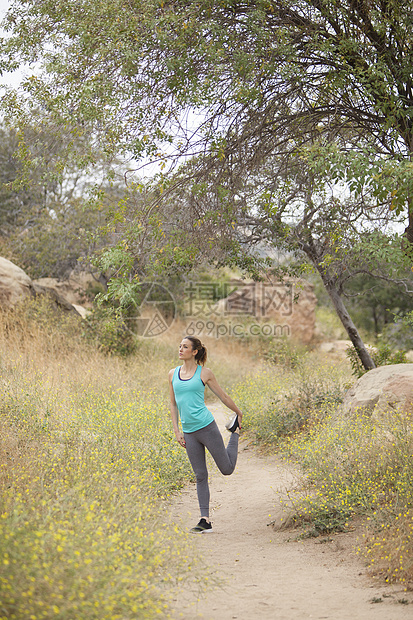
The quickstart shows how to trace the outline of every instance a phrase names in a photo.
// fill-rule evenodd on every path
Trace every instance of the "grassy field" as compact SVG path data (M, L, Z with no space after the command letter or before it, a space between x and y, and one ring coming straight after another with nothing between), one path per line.
M176 444L168 414L167 371L177 364L177 345L183 334L179 324L162 339L141 341L136 354L128 358L108 357L83 340L79 321L34 304L19 312L0 314L0 379L3 397L0 412L0 476L1 496L0 529L0 619L35 620L54 618L95 620L167 617L169 601L178 587L201 588L203 567L196 563L191 540L165 516L169 497L192 476L185 452ZM245 412L244 429L265 449L278 452L301 466L307 486L300 497L294 496L293 519L309 536L348 528L353 518L360 515L367 521L366 540L360 550L387 580L413 581L412 503L413 473L412 459L413 441L411 420L395 414L377 426L367 418L342 420L336 413L344 390L353 380L348 363L329 363L313 354L281 342L266 350L267 363L263 363L264 343L206 339L211 354L208 363Z
M192 476L184 450L176 443L169 417L167 393L167 371L177 364L177 345L181 337L179 329L163 340L142 342L136 355L128 359L106 356L84 342L80 334L79 323L74 317L57 315L48 308L33 305L23 311L0 315L0 379L2 396L0 426L1 449L0 458L1 511L0 522L0 618L32 620L45 618L82 619L151 618L167 615L169 596L184 583L197 584L200 572L193 560L191 541L165 517L165 503L170 495ZM232 345L216 344L211 366L219 365L223 384L233 375L235 356Z

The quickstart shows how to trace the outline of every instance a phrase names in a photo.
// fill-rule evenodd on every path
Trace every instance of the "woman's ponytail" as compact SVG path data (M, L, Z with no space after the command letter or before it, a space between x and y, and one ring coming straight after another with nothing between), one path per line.
M190 336L186 336L183 338L189 340L192 344L192 350L197 350L197 354L195 355L195 359L199 365L204 365L207 359L207 350L205 346L201 342L198 338Z

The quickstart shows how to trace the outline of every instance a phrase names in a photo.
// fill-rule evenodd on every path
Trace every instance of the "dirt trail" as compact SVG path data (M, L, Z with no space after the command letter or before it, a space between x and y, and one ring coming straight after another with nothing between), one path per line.
M413 617L413 596L400 586L387 586L368 577L364 563L353 551L356 540L354 533L334 535L332 542L321 543L325 539L309 539L297 542L287 542L291 532L276 532L266 524L281 516L280 498L293 483L293 474L276 457L261 457L242 440L236 472L230 477L223 477L213 465L209 467L210 474L213 532L195 535L194 543L203 557L208 572L218 583L199 597L193 592L182 593L174 603L173 619L193 620L200 618L207 620L303 620L308 618L338 620L406 620ZM199 519L195 485L191 485L174 501L173 518L181 521L184 528L190 528ZM210 407L221 429L228 418L219 404ZM404 599L410 604L401 604Z

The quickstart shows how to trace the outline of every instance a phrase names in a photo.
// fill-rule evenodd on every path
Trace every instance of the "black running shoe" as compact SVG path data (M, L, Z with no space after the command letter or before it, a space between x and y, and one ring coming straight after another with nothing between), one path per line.
M191 528L190 532L195 533L201 533L206 531L207 532L212 530L212 524L207 522L205 518L201 518L197 525L195 527Z
M238 417L236 414L235 416L231 418L231 419L225 426L228 431L232 433L238 428L239 428Z

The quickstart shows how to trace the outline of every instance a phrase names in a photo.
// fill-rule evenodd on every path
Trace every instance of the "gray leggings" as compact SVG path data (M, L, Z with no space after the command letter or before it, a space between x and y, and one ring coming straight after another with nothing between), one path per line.
M187 453L192 467L196 476L198 499L201 513L201 517L209 517L209 505L210 495L208 481L208 474L206 463L205 446L209 451L222 474L227 475L232 474L236 466L238 451L238 443L239 437L238 433L232 433L226 448L221 434L215 421L213 421L207 426L197 431L190 433L184 433Z

